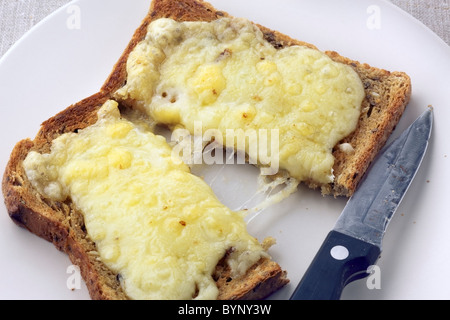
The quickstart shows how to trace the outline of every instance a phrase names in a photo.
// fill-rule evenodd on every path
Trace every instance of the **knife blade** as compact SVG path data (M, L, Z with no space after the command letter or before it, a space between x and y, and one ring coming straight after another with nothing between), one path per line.
M362 180L357 190L349 200L338 219L334 228L329 233L291 297L290 300L339 300L345 286L351 282L368 276L368 268L376 263L382 250L382 241L388 225L411 183L424 157L431 134L433 119L433 111L431 106L395 140L381 151L366 175Z

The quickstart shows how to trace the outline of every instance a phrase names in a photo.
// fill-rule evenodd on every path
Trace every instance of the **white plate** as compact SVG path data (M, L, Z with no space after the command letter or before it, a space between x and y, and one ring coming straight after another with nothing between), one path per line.
M390 70L406 71L413 79L413 95L411 101L393 136L405 128L431 103L435 109L435 126L429 151L417 176L392 222L385 237L383 253L378 263L381 288L369 290L365 280L354 282L345 289L342 299L450 299L450 282L447 271L450 260L450 213L448 207L450 155L449 97L450 79L450 48L426 27L385 0L300 0L210 0L213 5L236 16L247 17L254 21L316 45L323 50L334 50L345 56ZM0 168L4 168L14 144L21 139L34 136L42 122L67 106L96 92L106 78L134 31L148 10L150 0L78 0L60 9L43 21L19 41L0 61L0 131ZM271 298L287 300L328 232L333 226L345 204L343 199L324 198L316 192L300 187L299 191L286 200L264 212L250 223L249 231L259 238L274 236L278 244L271 249L271 254L288 272L291 283ZM0 299L89 299L86 287L82 283L80 289L68 290L67 282L73 280L69 259L50 244L12 224L3 205L0 208L0 244L2 284L0 291ZM216 182L213 187L224 202L232 207L253 193L255 171L245 166L228 167L213 174Z

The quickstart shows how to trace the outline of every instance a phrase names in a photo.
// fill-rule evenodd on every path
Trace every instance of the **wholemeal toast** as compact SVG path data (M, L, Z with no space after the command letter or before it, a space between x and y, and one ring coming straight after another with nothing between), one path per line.
M64 133L77 132L96 122L98 109L108 100L108 96L102 93L98 93L72 106L43 123L42 127L34 141L24 140L18 143L14 148L3 178L3 191L5 198L5 203L11 218L18 225L51 242L60 250L67 253L74 264L78 265L87 285L90 294L93 299L128 299L120 284L120 276L107 268L98 258L96 246L87 233L83 213L69 199L65 201L56 201L45 198L34 188L28 179L23 164L24 160L31 151L42 153L49 152L53 140ZM222 300L249 299L261 299L288 283L286 272L281 269L279 265L267 258L263 258L256 264L251 267L244 276L237 278L232 277L226 254L217 265L213 277L217 284L219 291L218 299Z
M31 150L41 153L49 153L53 140L65 133L76 132L97 123L97 111L107 101L115 98L115 92L125 85L127 78L126 63L131 52L146 35L148 24L159 18L172 18L178 21L210 21L224 17L230 17L227 13L217 10L206 2L194 0L154 0L148 14L136 31L128 46L99 92L71 106L43 123L34 140L23 140L15 146L4 174L2 188L7 209L14 222L41 237L55 244L58 249L67 253L74 264L79 265L92 299L124 299L128 298L120 284L120 277L109 269L91 253L96 251L96 246L87 234L82 212L69 200L63 201L53 201L42 196L30 183L23 167L23 162ZM350 196L356 188L359 181L375 156L384 144L400 118L411 94L411 84L408 76L400 72L391 72L379 69L342 57L337 52L325 52L332 60L351 66L359 76L364 86L365 96L361 108L361 113L356 130L333 148L335 181L331 184L323 185L313 181L305 181L311 188L321 188L324 194ZM217 265L213 277L219 289L218 299L256 299L263 298L287 283L286 273L274 262L267 258L262 259L247 271L244 277L232 278L225 257ZM277 48L300 45L315 49L313 45L292 39L280 33L258 25L267 41ZM346 152L338 146L348 142L353 148L353 152Z
M362 103L360 117L355 131L346 137L335 146L333 150L334 161L333 171L335 178L332 183L321 184L316 181L303 181L312 188L320 188L325 195L344 196L348 197L352 195L365 172L377 153L384 145L402 115L411 95L411 82L409 76L403 72L391 72L340 56L337 52L331 51L324 52L335 61L352 67L360 78L364 87L365 97ZM156 19L169 17L179 21L209 21L231 16L225 12L219 11L206 2L200 1L166 1L160 0L153 2L151 12L143 22L134 35L132 40L102 88L103 92L115 92L125 85L127 81L127 61L130 54L139 42L145 38L149 24ZM265 39L278 49L296 45L317 49L314 45L293 39L288 36L263 26L257 25L263 33ZM341 145L351 145L353 150L349 152L344 148L340 148Z

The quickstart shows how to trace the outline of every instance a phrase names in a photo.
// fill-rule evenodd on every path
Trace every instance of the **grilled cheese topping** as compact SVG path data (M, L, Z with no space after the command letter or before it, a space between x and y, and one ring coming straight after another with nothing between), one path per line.
M30 152L24 162L26 173L33 186L45 196L56 201L63 201L69 197L83 214L88 235L95 242L100 258L111 270L120 275L122 285L127 295L133 299L215 299L219 293L212 276L215 267L228 250L233 249L227 260L234 276L241 276L252 265L267 254L258 241L247 233L242 213L232 211L219 202L209 186L201 179L191 174L188 167L179 159L175 157L165 139L139 127L121 117L116 102L109 101L100 109L97 123L76 133L66 133L53 141L50 154Z
M291 176L301 181L310 180L325 184L332 182L334 178L332 171L334 160L332 149L339 141L354 131L360 114L360 107L365 94L360 78L351 67L335 62L322 52L301 46L288 47L278 50L265 40L260 29L247 20L225 18L210 22L179 22L169 19L159 19L149 24L147 36L130 54L127 63L127 84L116 92L116 97L145 112L157 122L172 126L182 126L194 134L194 123L201 121L204 130L217 130L221 134L214 136L222 145L239 149L234 139L227 139L226 130L264 130L279 129L279 150L259 149L252 154L248 143L243 147L250 157L258 161L269 153L277 153L280 168L288 171Z

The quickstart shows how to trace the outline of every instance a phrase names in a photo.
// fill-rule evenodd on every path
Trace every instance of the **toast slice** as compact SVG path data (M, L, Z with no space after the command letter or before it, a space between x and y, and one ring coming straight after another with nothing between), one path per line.
M151 21L163 17L169 17L179 21L210 21L229 15L214 8L208 3L197 0L154 0L149 12L135 33L128 46L99 92L71 106L43 123L34 140L27 139L20 142L15 146L4 174L2 188L7 209L14 222L41 237L53 243L58 249L67 253L74 264L79 265L92 299L127 299L117 276L92 254L95 250L95 245L88 237L81 212L70 201L60 202L44 198L32 186L25 173L22 164L29 151L49 152L52 141L63 133L76 132L97 122L97 112L104 102L113 97L115 92L125 84L127 76L126 71L126 62L131 51L144 38ZM307 183L314 188L321 188L324 194L351 196L359 181L378 151L384 144L397 123L409 99L411 92L411 84L408 76L400 72L391 72L379 69L342 57L335 52L326 52L332 59L351 66L359 75L364 85L366 95L357 129L340 143L350 143L355 151L351 153L344 152L337 145L333 153L336 159L334 170L336 181L330 185L320 185L311 180ZM288 283L286 273L274 262L268 259L263 259L249 269L244 277L237 279L230 278L230 271L224 259L218 264L214 275L219 291L219 299L261 299ZM259 25L267 40L276 48L294 45L314 46L294 39Z
M108 99L108 95L104 93L98 93L73 105L43 123L39 132L33 141L28 139L21 141L15 146L3 177L2 188L7 209L12 220L18 225L25 228L42 238L53 243L58 249L68 254L71 261L79 267L92 299L107 300L128 299L120 283L120 277L109 269L99 260L95 243L90 238L86 230L83 214L69 199L65 201L56 201L45 198L34 188L28 179L23 164L25 159L30 151L36 151L40 153L49 153L53 139L65 133L76 132L97 122L97 112ZM286 272L282 270L278 264L267 258L263 258L249 269L243 277L233 278L225 255L216 268L213 277L217 284L219 291L218 299L224 300L247 299L261 299L266 297L276 290L288 283Z
M359 182L376 155L383 146L394 129L410 99L411 93L411 81L408 75L403 72L391 72L370 66L341 56L335 51L324 52L335 61L351 66L359 76L364 86L365 96L361 106L361 113L356 130L337 144L333 150L334 161L333 171L335 178L333 183L323 184L313 181L304 181L312 188L321 188L323 195L329 195L350 197L354 192ZM154 0L149 14L135 33L132 40L102 88L106 92L115 92L126 84L127 78L126 64L129 56L137 44L145 38L148 25L157 18L171 18L177 21L210 21L225 17L232 17L227 13L216 9L207 2L196 0ZM313 49L317 49L314 45L297 40L261 25L257 25L263 33L265 39L278 49L294 45L306 46ZM346 144L353 146L351 152L339 146Z

